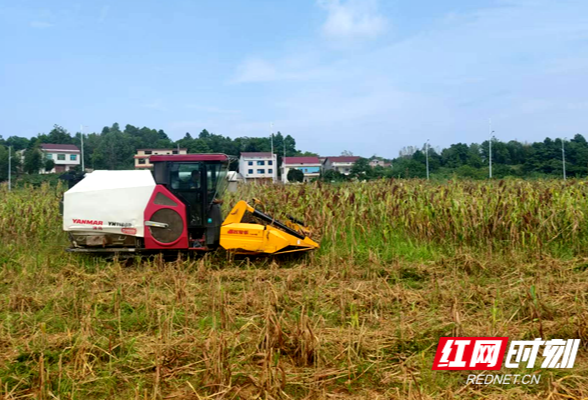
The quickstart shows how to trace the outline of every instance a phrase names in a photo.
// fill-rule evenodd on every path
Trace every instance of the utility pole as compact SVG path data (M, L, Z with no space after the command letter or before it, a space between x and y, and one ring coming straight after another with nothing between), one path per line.
M86 172L85 171L84 150L83 139L84 135L83 130L84 126L82 125L80 125L81 131L81 157L82 173Z
M565 182L566 178L566 174L565 159L565 150L564 143L565 139L566 138L562 139L562 157L563 175L563 179Z
M425 152L426 158L426 176L428 181L429 179L429 139L427 139L426 146L426 154Z
M489 143L489 177L491 180L492 176L492 142L494 130L493 132L492 128L491 119L489 119L489 130L490 134Z
M271 130L270 134L271 146L271 152L273 158L273 153L274 149L273 144L273 123L270 124L271 127L270 132Z
M270 125L270 133L271 153L271 160L274 161L275 161L276 164L273 169L275 169L275 173L273 173L272 176L272 181L275 182L274 174L277 178L278 169L277 160L277 156L275 160L274 160L274 156L273 135L273 121Z
M9 146L8 165L8 190L11 191L11 152L12 146Z
M286 183L287 181L287 177L285 164L286 162L286 145L285 138L283 135L283 157L282 166L283 170L282 177L282 182Z

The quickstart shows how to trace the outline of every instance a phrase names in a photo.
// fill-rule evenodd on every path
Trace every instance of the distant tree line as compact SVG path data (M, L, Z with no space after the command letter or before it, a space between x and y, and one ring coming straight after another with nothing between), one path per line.
M84 134L84 162L86 168L117 170L134 168L134 159L137 149L146 148L162 149L179 147L188 149L188 153L222 153L238 157L241 152L271 152L272 140L268 137L240 137L235 139L211 133L204 128L196 137L187 132L183 138L175 142L171 140L165 131L152 129L146 127L140 128L128 124L122 130L117 122L111 126L103 128L101 132ZM74 144L81 148L81 133L71 134L61 126L55 125L48 134L40 134L30 139L16 136L11 136L4 140L0 135L0 181L6 180L8 175L8 146L12 147L13 174L17 174L21 171L28 174L37 174L41 169L51 170L55 165L44 159L40 150L40 144ZM305 156L317 154L297 150L295 138L278 132L273 137L274 152L278 154L278 162L280 166L285 151L286 156ZM14 157L14 152L24 151L24 162L18 157ZM235 158L230 167L235 170L238 164Z
M523 143L514 140L506 142L494 139L491 146L492 156L492 178L501 179L507 177L534 178L563 177L562 139L546 138L543 142ZM490 142L485 140L482 144L475 143L469 144L457 143L439 151L432 148L428 148L429 167L430 177L443 179L450 178L488 179L489 175ZM390 163L391 167L369 166L369 159L362 158L354 164L348 177L335 171L325 171L321 178L326 181L343 181L353 179L366 180L384 178L426 178L426 146L421 147L408 147L401 150L398 158L385 160ZM566 177L588 177L588 143L581 134L576 134L572 139L563 143L565 150Z
M556 139L546 138L543 142L523 143L513 140L506 142L494 139L491 145L492 167L492 177L497 178L504 178L508 176L526 178L563 177L562 149L562 139ZM477 179L486 179L489 175L490 140L480 144L474 143L470 144L458 143L444 149L439 152L433 149L429 149L429 169L432 176L444 178L453 176ZM588 141L580 134L576 134L571 140L563 142L565 150L565 160L566 176L571 177L588 177ZM426 176L426 162L425 147L393 160L393 175L399 177L418 177L422 178Z
M132 169L134 165L133 155L141 148L187 148L189 153L223 153L238 157L241 152L270 152L272 144L270 137L239 137L234 139L203 130L197 135L186 133L182 139L173 142L165 131L127 125L122 130L117 122L99 132L84 134L84 160L86 168L97 169ZM562 176L562 140L546 138L543 142L523 143L514 140L507 142L494 139L492 145L493 178L502 178L510 176L528 178ZM15 176L20 173L35 174L44 168L50 171L53 167L52 162L44 159L39 149L41 143L72 144L80 147L81 133L71 134L61 126L55 125L48 134L40 134L30 139L16 136L0 137L0 181L6 180L8 175L8 146L12 147L13 152L24 151L24 161L19 157L12 157L12 171ZM489 174L489 140L479 144L456 143L442 150L429 148L428 153L430 175L434 178L444 178L459 177L475 179L487 179ZM324 171L321 179L327 181L343 181L351 179L366 180L384 178L426 178L426 150L424 146L403 148L397 158L383 160L392 165L386 167L380 166L370 167L368 158L362 158L352 167L350 175L346 176L334 171ZM578 134L565 143L566 171L568 177L588 177L588 143L582 135ZM282 162L285 149L286 156L316 156L316 153L298 151L294 137L278 132L273 138L273 148L278 157L278 167ZM237 170L236 159L231 165L231 169ZM351 151L345 151L343 155L351 155ZM293 181L301 178L293 176Z

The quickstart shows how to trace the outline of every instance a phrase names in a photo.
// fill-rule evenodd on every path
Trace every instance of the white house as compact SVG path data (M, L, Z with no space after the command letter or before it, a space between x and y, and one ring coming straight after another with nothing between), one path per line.
M273 182L277 180L277 159L276 155L269 152L242 152L239 161L239 172L246 182Z
M181 148L179 149L138 149L137 153L134 157L135 163L135 168L138 169L150 168L153 166L149 160L151 155L166 155L187 154L187 148Z
M384 160L376 158L369 160L369 165L372 167L380 166L383 167L387 167L391 166L391 164L384 161Z
M74 168L81 164L80 155L80 151L77 146L70 144L41 144L40 148L44 156L45 160L53 160L55 164L54 168L50 171L46 171L43 167L39 173L62 173Z
M322 163L318 157L285 157L282 167L282 179L284 183L288 182L287 176L289 171L292 169L297 169L303 172L304 176L304 181L307 182L314 178L318 178L320 175Z
M327 157L324 162L324 170L336 170L342 174L347 175L351 172L351 168L360 157L356 156L337 156L333 157Z

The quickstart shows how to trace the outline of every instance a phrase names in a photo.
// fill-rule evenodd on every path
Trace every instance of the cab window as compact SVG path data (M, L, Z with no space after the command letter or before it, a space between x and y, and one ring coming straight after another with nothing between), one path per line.
M201 184L200 164L182 164L181 163L172 165L171 174L171 185L172 189L185 190L195 190L200 188Z

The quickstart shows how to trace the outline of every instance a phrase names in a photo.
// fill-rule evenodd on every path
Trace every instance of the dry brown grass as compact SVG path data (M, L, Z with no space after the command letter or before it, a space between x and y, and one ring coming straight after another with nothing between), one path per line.
M346 250L327 233L333 228L332 214L318 213L312 218L322 219L323 249L300 260L235 260L221 253L166 263L162 258L137 261L131 265L70 255L61 250L66 243L58 228L57 194L46 188L33 192L0 193L5 199L0 208L0 392L3 398L74 399L105 398L136 399L426 399L481 398L504 399L579 399L588 397L588 361L586 344L588 339L588 259L579 254L565 256L508 249L419 244L395 231L394 244L380 240L381 246L392 246L393 256L375 245ZM467 373L430 370L439 336L507 336L518 339L547 338L579 338L583 340L573 371L543 370L540 385L465 385ZM363 240L362 221L349 218L341 223L345 236L335 232L344 244ZM18 209L17 201L26 201L25 211L19 214L6 211ZM367 235L378 227L366 226ZM327 189L308 187L307 191Z

